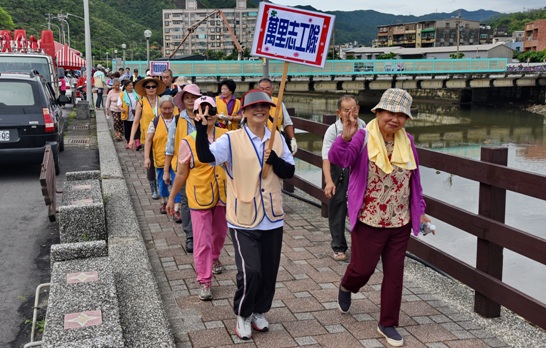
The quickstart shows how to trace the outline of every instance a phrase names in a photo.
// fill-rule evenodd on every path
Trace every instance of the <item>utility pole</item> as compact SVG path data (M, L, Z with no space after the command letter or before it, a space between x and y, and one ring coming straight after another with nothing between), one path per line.
M51 30L51 18L52 14L48 13L45 15L47 15L48 25L48 30Z
M461 22L461 11L459 11L459 14L454 18L456 18L457 28L457 57L455 58L459 59L459 47L461 39L461 26L460 28Z

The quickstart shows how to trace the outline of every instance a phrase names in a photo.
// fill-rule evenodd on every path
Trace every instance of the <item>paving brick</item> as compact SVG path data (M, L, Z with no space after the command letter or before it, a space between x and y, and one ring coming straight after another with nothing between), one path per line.
M211 329L194 331L189 333L190 339L193 347L197 348L204 347L211 347L229 344L232 343L231 338L226 329L222 327L223 328L215 328Z
M213 301L200 301L197 296L199 290L194 269L193 255L185 252L185 235L180 225L158 212L158 202L150 199L149 185L142 167L142 154L123 150L123 144L115 143L138 221L163 299L178 347L324 347L387 347L386 341L376 330L380 307L380 291L383 278L381 261L367 284L353 298L350 314L341 314L336 302L339 283L349 263L333 260L327 219L321 217L319 209L288 196L284 196L285 214L285 234L274 302L266 317L270 323L270 331L265 333L253 332L254 340L242 341L234 333L236 317L233 311L236 270L233 244L228 233L220 258L227 271L212 278ZM435 348L458 347L508 347L505 343L471 320L470 316L450 307L411 279L405 279L400 317L399 331L404 337L406 347L426 347Z
M316 320L307 320L303 321L290 322L290 325L286 325L287 331L294 337L310 336L323 335L328 333L322 324Z

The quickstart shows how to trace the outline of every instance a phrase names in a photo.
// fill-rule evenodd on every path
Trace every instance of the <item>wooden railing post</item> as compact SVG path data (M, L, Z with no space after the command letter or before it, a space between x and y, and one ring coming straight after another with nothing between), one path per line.
M505 220L506 196L506 190L489 185L480 182L478 214L503 223ZM503 247L478 237L477 240L477 247L476 268L488 274L497 279L502 280L503 261ZM475 312L486 318L499 317L501 306L484 295L476 291L474 308ZM505 147L483 147L481 150L481 160L485 162L493 163L506 166L508 157L508 149ZM490 230L483 233L496 233Z

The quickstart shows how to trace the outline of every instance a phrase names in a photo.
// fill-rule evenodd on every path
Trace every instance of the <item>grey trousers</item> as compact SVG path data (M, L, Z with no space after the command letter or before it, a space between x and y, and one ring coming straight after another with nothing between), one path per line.
M348 248L345 236L345 224L347 213L347 195L349 176L349 168L341 168L332 164L331 165L331 175L336 187L336 193L329 199L328 206L328 221L332 239L331 243L331 247L334 252L345 252Z
M185 182L180 191L181 201L182 228L186 235L186 240L193 240L193 230L192 226L190 209L188 205L188 199L186 193L186 185Z

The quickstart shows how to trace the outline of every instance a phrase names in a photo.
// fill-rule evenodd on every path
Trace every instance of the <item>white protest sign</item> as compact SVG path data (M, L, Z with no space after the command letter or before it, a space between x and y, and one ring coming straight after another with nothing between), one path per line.
M324 67L335 16L327 14L261 2L256 27L251 55L318 67Z

